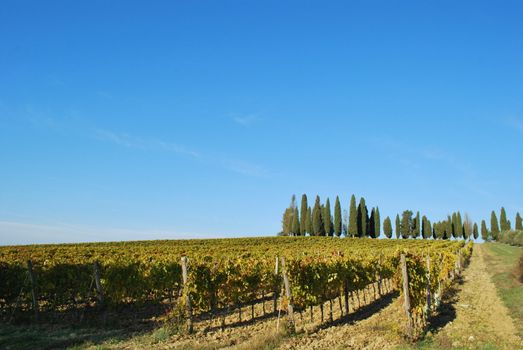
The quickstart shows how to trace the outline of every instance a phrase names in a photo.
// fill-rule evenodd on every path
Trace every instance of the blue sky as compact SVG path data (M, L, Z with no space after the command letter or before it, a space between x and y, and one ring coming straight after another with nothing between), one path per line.
M517 211L523 212L523 19L523 4L519 1L188 1L3 1L0 23L0 244L168 238L257 236L275 234L280 228L281 214L293 193L333 198L338 194L347 209L351 193L365 197L369 206L379 205L383 217L408 209L419 210L435 221L455 210L466 212L476 221L489 216L490 210L504 205L511 220Z

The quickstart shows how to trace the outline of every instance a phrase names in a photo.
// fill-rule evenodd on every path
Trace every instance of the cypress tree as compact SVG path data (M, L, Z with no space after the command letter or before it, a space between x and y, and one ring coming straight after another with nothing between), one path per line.
M422 218L422 223L421 221L422 227L421 231L422 231L421 235L423 239L427 239L431 232L430 231L428 228L427 223L427 218L425 215Z
M519 213L516 214L515 223L515 230L523 230L523 223L522 218Z
M300 229L301 235L305 235L306 232L309 232L307 226L307 220L308 218L307 213L308 209L307 196L306 194L303 194L301 200L300 215Z
M491 231L491 237L493 240L497 240L500 232L499 226L497 218L495 211L492 211L491 214L491 228L490 233Z
M315 204L312 213L312 221L313 231L312 235L316 236L320 236L324 235L324 228L322 220L320 199L319 196L316 196Z
M463 237L464 239L468 239L472 237L473 235L473 224L468 215L469 214L465 214L465 219L463 223Z
M390 239L392 236L392 226L390 217L387 216L384 221L383 226L384 233L386 237Z
M340 201L338 196L336 196L334 212L334 232L338 237L341 236L342 232L342 218Z
M457 231L456 233L458 238L462 238L464 236L463 232L464 228L462 218L460 213L458 210L457 215L457 223L456 228L457 226Z
M294 210L292 228L292 235L299 236L300 234L300 225L298 208L296 207L295 206Z
M427 239L431 238L432 234L432 226L431 221L427 219L427 230L428 234L427 235Z
M349 209L349 218L348 235L351 237L356 237L358 234L358 213L356 205L356 199L354 193L351 197Z
M447 218L446 227L445 225L444 239L450 239L453 234L454 234L452 218L449 215Z
M434 239L439 239L441 238L440 229L441 225L440 222L437 222L433 224L432 229L432 235Z
M419 210L416 214L414 225L413 236L414 238L418 238L420 236L421 226L420 215Z
M377 206L374 215L374 238L378 238L380 236L381 232L381 223L379 209Z
M291 228L292 224L291 218L293 217L290 214L290 209L288 208L286 208L283 214L282 219L282 234L286 236L289 235L290 232L292 227Z
M473 228L473 236L475 240L478 239L479 236L478 227L477 223L474 223Z
M374 238L375 214L375 210L376 209L372 208L369 220L367 227L368 227L367 234L368 237Z
M406 239L412 236L413 226L412 211L408 210L405 210L402 215L401 226L401 234L402 238Z
M435 239L442 239L443 236L441 230L441 222L436 222L438 223L434 223L433 228L433 235Z
M396 238L399 239L401 235L401 224L399 214L397 214L396 217L395 222L395 226Z
M489 240L489 236L485 220L482 220L481 225L481 236L484 241L488 241Z
M313 234L312 217L312 210L310 206L309 206L307 210L307 215L306 230L308 233L308 234L312 236Z
M508 221L507 220L506 212L504 207L501 208L500 219L500 225L501 231L509 231L510 229L510 225Z
M368 214L367 208L365 203L365 199L362 197L360 200L358 208L358 237L363 237L367 234Z
M454 213L452 213L451 224L451 233L453 238L456 238L457 236L458 229L457 228L457 215L454 211Z
M327 234L325 230L325 205L323 204L321 204L320 209L321 221L323 226L322 231L322 236L325 236Z
M296 206L296 204L295 195L293 194L291 198L291 202L288 208L285 209L282 220L282 231L283 235L288 235L292 233L293 227L292 228L293 223L293 219Z
M333 232L332 231L332 226L330 204L329 198L327 198L324 209L322 218L323 220L324 225L325 235L330 236L332 236Z

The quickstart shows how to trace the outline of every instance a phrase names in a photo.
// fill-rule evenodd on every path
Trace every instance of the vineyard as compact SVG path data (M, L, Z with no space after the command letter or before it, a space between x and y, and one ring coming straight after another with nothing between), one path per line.
M329 320L333 317L333 305L339 305L340 315L349 313L353 303L372 294L374 298L399 290L404 304L406 331L410 337L423 329L427 318L452 280L469 258L472 250L472 242L456 241L343 239L328 237L272 237L266 238L160 241L24 246L0 247L0 309L3 319L12 321L23 315L31 314L35 318L50 313L57 313L81 309L104 310L126 305L153 303L164 306L170 316L182 321L191 332L203 320L216 320L223 327L227 327L226 316L239 311L240 322L244 307L251 308L250 320L255 320L255 305L261 305L264 315L270 313L286 316L286 320L291 327L296 327L295 314L309 311L312 319L315 306L321 309L321 319L324 320L324 304L328 307Z

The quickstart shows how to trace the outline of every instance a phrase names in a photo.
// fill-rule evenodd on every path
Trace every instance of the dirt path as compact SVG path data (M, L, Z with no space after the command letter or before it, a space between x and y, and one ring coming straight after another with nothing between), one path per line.
M378 349L382 350L393 349L400 342L398 325L393 322L398 319L398 312L402 311L397 308L396 298L391 297L361 313L356 319L326 328L322 328L312 333L299 335L286 341L280 345L279 349L305 349L309 350L318 349Z
M436 332L433 338L434 344L443 349L456 347L473 349L491 346L502 349L523 349L523 342L518 336L513 322L497 293L496 288L488 273L488 267L483 259L485 253L480 245L475 245L474 250L470 264L462 276L463 282L456 286L456 293L451 298L449 308L441 315L441 319L448 318L452 319Z

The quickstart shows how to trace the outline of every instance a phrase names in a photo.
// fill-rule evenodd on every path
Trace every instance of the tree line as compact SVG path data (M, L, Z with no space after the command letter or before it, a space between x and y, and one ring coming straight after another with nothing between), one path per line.
M356 200L354 195L352 196L349 210L349 214L345 211L344 219L342 216L341 203L337 195L334 206L334 214L331 213L331 206L329 197L323 204L318 196L316 196L313 207L309 206L308 202L307 195L303 194L301 200L301 203L299 211L296 201L295 195L293 195L289 207L286 208L283 215L281 235L291 235L298 236L302 235L321 236L339 236L344 235L352 237L362 237L366 236L376 238L380 235L380 227L381 223L379 209L378 207L368 210L364 198L360 199L358 206L356 206Z
M514 230L512 230L512 225L511 221L507 219L506 209L502 206L500 213L499 222L495 211L491 211L490 224L490 229L488 229L485 220L482 220L481 225L481 236L486 241L500 241L511 244L519 245L523 245L523 221L520 214L516 212Z
M303 193L299 209L296 200L296 195L292 196L290 205L284 211L282 221L282 230L279 235L300 236L304 235L317 236L330 236L365 237L376 238L380 237L382 229L379 208L374 206L369 210L363 197L357 203L355 195L351 196L348 210L342 211L339 196L336 196L333 215L331 211L331 205L328 197L323 204L317 194L313 207L309 205L307 195ZM452 239L477 239L480 233L478 225L470 219L466 213L463 217L459 211L453 213L445 219L433 223L424 215L420 217L420 211L415 212L406 209L401 215L397 214L395 218L394 230L391 219L388 215L383 221L383 233L385 237L392 238L394 233L396 238ZM505 209L501 207L500 221L499 225L495 211L492 210L490 230L487 229L486 220L481 221L481 236L485 241L498 239L500 232L511 230L511 222L507 218ZM518 212L515 219L515 230L522 230L522 218Z

